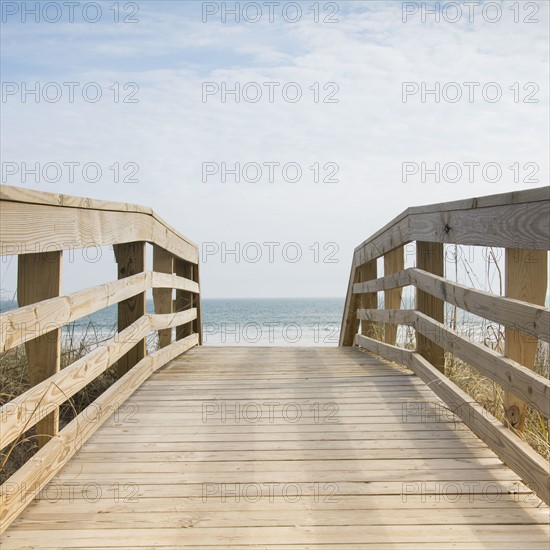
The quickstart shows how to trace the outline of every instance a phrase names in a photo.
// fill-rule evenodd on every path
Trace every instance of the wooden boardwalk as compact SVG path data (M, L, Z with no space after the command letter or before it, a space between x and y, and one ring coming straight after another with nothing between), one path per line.
M521 480L479 439L455 417L416 375L356 348L195 347L156 372L99 429L2 536L1 549L30 548L209 548L438 549L549 549L549 509L521 484Z

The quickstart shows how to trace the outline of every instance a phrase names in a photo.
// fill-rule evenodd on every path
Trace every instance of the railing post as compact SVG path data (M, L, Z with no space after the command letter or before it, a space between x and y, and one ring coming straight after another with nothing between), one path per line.
M539 305L544 305L548 282L547 251L543 250L514 249L505 249L505 291L506 297L520 300ZM505 355L530 369L534 368L538 343L538 338L505 327ZM519 431L523 431L526 412L525 403L508 391L504 392L504 407L505 415L509 425Z
M417 241L416 246L416 264L418 268L433 274L440 276L444 276L444 258L443 243ZM430 339L416 331L416 351L441 372L444 372L445 359L444 356L444 349ZM444 302L417 288L416 295L416 309L421 312L442 323L444 322ZM434 334L435 341L440 335Z
M181 290L176 290L175 311L183 311L194 307L195 300L192 292ZM190 280L194 280L194 266L192 263L179 259L175 259L175 270L177 275ZM176 340L180 340L192 334L197 324L193 322L176 327Z
M392 250L384 255L384 276L403 271L404 267L404 247L400 246ZM400 309L402 296L402 288L384 290L384 304L385 309ZM386 323L384 330L384 338L385 342L392 345L396 345L397 335L397 325L392 323Z
M118 273L118 279L122 279L145 271L145 261L146 253L145 242L131 242L127 243L114 245L115 258L117 263ZM136 321L146 313L146 293L144 292L118 303L118 332L120 332ZM125 374L146 355L146 340L142 339L136 343L135 347L118 360L117 373L120 378Z
M172 254L165 249L155 244L153 250L153 272L166 273L172 275L174 259ZM168 314L172 313L173 305L172 296L173 290L170 288L153 288L152 292L155 310L156 314ZM163 329L158 331L159 343L159 349L168 346L172 340L172 329Z
M203 341L202 318L202 304L201 297L200 293L195 296L194 301L194 305L197 310L197 317L195 323L195 329L198 334L199 340L199 345L202 345ZM200 273L199 262L194 267L194 280L199 286L200 291Z
M339 341L339 346L353 346L355 336L358 332L359 322L357 318L357 310L359 306L359 295L353 294L353 285L358 282L360 273L358 268L355 265L355 254L354 256L350 272L350 275L344 308Z
M364 282L378 278L377 277L377 260L373 259L365 263L359 268L360 274L360 282ZM360 304L362 309L378 309L378 298L377 293L365 293L360 295ZM379 335L377 329L377 323L370 321L361 320L361 334L371 338L377 338Z
M61 291L62 251L52 251L42 253L24 254L18 256L18 279L17 294L19 307L59 296ZM61 331L59 327L30 341L25 344L30 386L34 386L58 372L60 368L61 342ZM44 446L53 436L57 435L59 428L59 410L57 406L53 411L36 424L37 442L39 447Z

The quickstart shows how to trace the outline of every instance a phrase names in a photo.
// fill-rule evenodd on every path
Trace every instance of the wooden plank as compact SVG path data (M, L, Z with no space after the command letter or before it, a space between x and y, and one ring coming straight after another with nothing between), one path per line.
M533 251L517 249L505 249L505 283L506 295L510 298L544 306L548 282L548 256L546 251L539 250ZM538 344L538 340L507 327L505 331L505 355L532 370L534 368ZM527 410L525 402L509 391L504 394L504 407L506 419L511 427L519 431L523 431ZM550 401L550 391L547 396L547 400ZM549 417L550 413L546 411L545 416Z
M145 263L146 253L145 242L134 242L117 245L115 245L114 249L118 272L118 279L123 279L145 271ZM146 294L144 292L118 303L118 332L121 332L141 317L145 315L146 311ZM131 368L145 357L146 353L146 338L140 339L135 338L135 347L118 360L117 369L118 376L122 376L128 372Z
M451 381L419 354L384 344L371 339L362 337L359 344L369 350L375 350L391 357L397 357L433 390L467 426L487 444L509 467L513 469L546 504L550 504L550 466L546 460L515 434Z
M432 241L441 243L538 249L550 249L550 187L544 187L443 203L408 208L355 248L354 256L355 265L359 266L368 261L380 257L394 248L415 241Z
M400 272L363 283L355 283L353 293L377 292L412 285L431 295L479 316L526 334L543 341L550 342L550 309L515 299L500 296L484 291L475 289L446 279L416 268L409 268ZM538 254L530 250L529 255Z
M363 336L364 335L357 335L355 341L355 345L364 348L373 353L377 354L385 359L401 365L407 365L409 361L409 355L410 351L388 344L382 342L378 340Z
M490 413L454 384L418 354L414 353L408 366L434 390L436 394L451 406L451 410L502 459L504 463L514 470L527 484L546 504L550 504L550 471L548 462L527 443L521 439L494 417Z
M53 410L83 388L133 348L135 339L145 338L152 330L166 330L175 327L177 323L191 322L196 316L196 309L190 309L176 314L154 315L147 315L140 318L121 332L99 345L95 350L44 380L0 408L0 448L4 448L26 430L45 417Z
M62 253L58 251L30 254L18 257L17 296L19 305L25 306L43 300L58 296L61 292ZM61 342L61 332L59 328L53 328L41 336L26 342L25 346L30 386L35 386L60 370ZM39 447L43 447L53 437L58 433L59 425L59 408L54 409L36 425L36 440Z
M384 277L396 273L402 272L404 268L404 247L400 246L384 255ZM384 290L384 305L385 309L397 309L401 308L402 291L401 287L393 289ZM397 335L397 325L386 323L384 330L384 341L395 346Z
M3 504L0 514L0 534L4 531L39 492L59 471L67 462L111 415L150 375L172 359L198 343L197 335L192 335L144 358L95 400L92 405L81 413L44 446L33 458L28 461L0 487L0 498Z
M191 324L197 317L197 308L192 308L183 311L170 314L160 314L150 315L152 329L161 330L171 329L184 324Z
M409 310L358 310L358 316L383 322L387 320L393 320L399 324L406 324L412 326L427 338L433 338L442 344L443 348L476 369L482 374L498 383L507 390L514 392L546 416L550 416L550 380L536 373L524 366L479 343L464 338L444 324L436 322L427 316L418 312Z
M183 311L194 307L195 303L195 298L193 293L182 290L176 290L175 311ZM190 280L194 280L194 265L179 259L175 259L175 270L177 275ZM195 332L195 326L191 323L187 323L187 324L176 327L176 341L186 337Z
M194 298L194 305L197 311L196 320L194 324L194 329L197 334L198 332L199 344L201 347L203 343L203 335L202 312L202 302L200 294L197 291L197 295ZM193 268L194 281L196 282L197 287L200 287L200 263L201 262L197 261Z
M353 293L358 294L385 291L391 289L396 289L413 284L412 277L413 268L408 268L396 273L392 273L373 280L354 284L353 289Z
M360 280L362 282L375 279L377 278L377 263L375 259L366 263L359 268ZM376 309L378 306L378 298L377 293L366 293L358 296L359 300L359 307L367 309ZM365 320L361 320L361 334L373 338L380 337L379 330L379 326L375 323Z
M283 539L288 548L335 547L346 540L353 549L363 548L374 528L376 534L373 549L396 544L396 529L405 547L425 546L425 537L462 548L488 546L502 527L508 530L499 547L518 540L531 546L547 537L547 511L518 477L458 420L426 418L410 409L405 415L400 407L426 404L447 407L417 377L362 352L348 348L200 348L176 359L153 375L125 403L133 414L127 419L128 408L122 407L94 435L37 496L36 501L13 523L3 538L3 545L53 546L161 547L170 546L221 548L272 547L264 541ZM202 404L226 399L226 405L293 403L305 408L320 400L320 391L327 391L326 400L338 404L338 424L315 423L311 417L296 423L203 422ZM275 496L257 499L204 498L205 484L234 488L270 486ZM299 488L302 496L292 503L279 492L285 487ZM281 379L265 377L280 368L290 373L296 368L294 378ZM346 369L363 369L365 376L349 376ZM125 499L127 488L135 489L135 499ZM81 487L92 487L95 499ZM336 491L335 503L325 499ZM295 527L307 522L304 532ZM169 316L155 317L160 324ZM230 391L231 401L222 396ZM377 376L367 376L374 368Z
M0 351L5 351L43 334L49 327L56 326L60 328L65 324L70 323L144 291L148 286L146 273L141 273L126 279L94 287L68 295L41 301L33 304L10 311L2 315L0 333Z
M160 246L154 245L153 250L153 272L173 274L173 267L174 259L172 254ZM153 296L155 311L158 314L168 314L172 313L172 288L153 288ZM172 329L165 329L158 332L159 346L161 348L165 347L171 343L172 339Z
M0 255L36 253L52 249L52 235L56 236L54 247L58 250L102 246L137 241L147 241L162 246L175 255L193 263L198 262L198 250L197 245L170 226L149 208L133 204L119 203L45 192L0 185Z
M443 245L439 243L417 241L416 246L416 264L418 268L438 276L444 276L444 256ZM442 372L444 371L445 362L444 349L433 340L425 336L425 331L416 330L416 351ZM430 317L439 322L444 322L444 302L417 288L416 295L416 309L420 312Z
M145 291L148 288L175 288L199 294L199 287L197 283L174 275L154 273L140 273L121 280L93 287L67 295L42 301L10 311L0 317L0 352L6 351L18 345L42 335L53 326L61 327L65 324L70 323Z
M104 210L126 212L135 212L149 214L153 213L151 208L134 204L114 202L49 192L40 191L31 189L13 186L0 185L0 201L19 202L29 204L78 208L97 210Z
M461 541L477 542L471 548L514 548L548 548L548 529L545 525L501 525L497 527L482 525L422 525L421 529L416 525L373 525L366 529L361 525L298 525L294 524L277 527L263 527L237 526L229 529L194 529L192 518L175 526L146 529L112 529L107 532L92 528L71 531L69 537L65 528L51 529L46 534L24 530L13 530L5 535L3 550L35 547L38 542L46 544L40 548L116 548L130 544L132 548L181 548L183 538L186 548L195 547L205 549L221 548L225 549L268 548L273 547L265 541L271 541L280 547L294 549L321 548L335 549L335 545L345 543L353 545L354 550L369 548L386 550L402 547L425 548L424 544L432 544L431 548L465 548ZM235 505L235 501L227 502L228 508ZM488 546L495 543L500 545Z
M545 201L482 208L460 211L446 211L434 213L422 213L409 216L411 235L415 240L475 246L488 246L510 248L541 249L548 249L550 241L550 199Z
M47 416L50 410L58 410L58 406L74 395L113 364L134 346L132 339L138 337L145 337L150 330L151 320L147 317L142 317L123 331L100 345L87 355L61 370L54 373L19 396L4 405L0 409L0 448L3 448L17 438L27 429Z
M352 291L354 284L360 282L360 274L358 269L356 269L354 261L352 261L352 265L350 270L350 274L344 308L339 339L339 346L353 346L354 338L358 331L359 324L356 313L359 306L359 298L353 295Z

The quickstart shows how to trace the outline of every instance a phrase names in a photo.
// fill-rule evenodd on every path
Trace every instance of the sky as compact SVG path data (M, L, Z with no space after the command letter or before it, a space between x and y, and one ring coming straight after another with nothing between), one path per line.
M300 297L345 295L353 248L407 207L543 186L548 183L549 117L549 2L441 2L433 14L434 2L358 1L322 2L80 2L71 13L64 2L40 2L38 13L32 13L36 2L2 2L1 68L2 90L1 163L3 184L150 206L165 220L199 245L203 297ZM116 272L112 250L106 249L93 261L77 254L64 262L63 291L69 292L114 279ZM4 257L0 266L2 298L15 290L16 261Z

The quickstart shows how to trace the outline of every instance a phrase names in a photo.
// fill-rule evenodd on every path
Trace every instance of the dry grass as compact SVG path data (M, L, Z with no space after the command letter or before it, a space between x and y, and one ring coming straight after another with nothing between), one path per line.
M24 344L0 355L0 406L20 395L30 388ZM81 337L77 336L74 324L69 325L63 335L61 359L61 368L64 368L91 352L107 339L113 336L115 332L115 327L107 334L102 333L93 322L89 322ZM67 424L94 401L116 381L116 365L113 365L60 406L60 430ZM16 441L6 448L0 450L0 484L6 480L31 457L39 450L36 443L37 435L34 427L22 434ZM155 333L147 340L147 347L150 352L158 347L158 339Z
M27 364L24 345L12 349L0 355L0 405L3 405L28 390L30 386L29 381ZM60 406L60 429L68 424L76 415L82 411L109 387L113 384L116 379L114 368L110 368ZM37 433L34 427L24 433L13 443L5 449L0 450L0 484L6 480L38 450L36 442ZM76 338L73 324L65 334L62 345L61 364L61 369L84 356L97 347L104 339L99 333L94 325L90 323L82 338Z
M501 386L450 354L446 354L445 373L450 379L499 420L505 423L504 408L503 402L504 392ZM545 458L550 459L550 445L549 424L548 420L533 408L527 407L526 420L523 433L517 433ZM504 341L504 336L502 327L487 323L483 326L480 334L476 337L471 334L467 335L471 339L481 340L487 346L498 351L502 352ZM534 367L535 372L546 378L550 378L549 345L540 341Z

